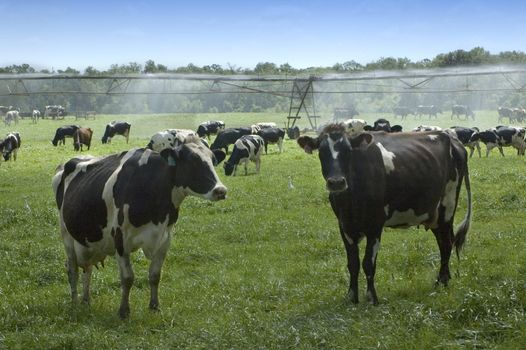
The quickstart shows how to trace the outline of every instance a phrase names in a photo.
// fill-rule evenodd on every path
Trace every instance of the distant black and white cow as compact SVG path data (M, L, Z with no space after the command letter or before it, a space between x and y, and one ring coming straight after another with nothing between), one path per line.
M461 116L464 116L464 120L468 120L470 116L473 119L471 120L475 120L475 113L471 110L469 106L461 105L454 105L453 104L452 109L451 119L453 119L453 117L457 117L459 120Z
M257 134L264 140L265 154L267 153L268 144L277 144L279 150L279 154L283 152L283 142L285 135L285 130L280 128L262 128Z
M229 128L219 133L210 147L212 149L225 149L226 154L228 154L228 146L235 143L239 138L243 136L252 134L253 130L251 127L244 127L242 128Z
M57 146L60 143L65 144L65 138L68 137L73 137L73 136L75 132L81 126L77 125L66 125L56 129L56 132L54 137L52 141L53 146Z
M501 155L504 156L502 147L513 146L517 151L518 155L525 155L526 143L524 139L526 133L526 129L519 127L512 127L500 126L498 127L479 132L473 135L470 140L471 142L480 141L486 145L486 157L488 157L491 150L496 147L498 148Z
M80 127L74 132L73 136L73 140L74 150L77 151L82 151L83 145L87 146L88 151L90 148L93 132L94 131L90 128L86 128Z
M117 121L113 121L107 125L104 134L102 138L102 144L111 143L112 138L116 135L123 135L126 139L126 143L128 143L131 124L127 122Z
M368 124L365 120L361 119L352 118L344 121L343 122L343 123L346 127L348 132L352 133L356 133L364 131L364 127Z
M459 140L443 132L401 133L365 133L348 135L343 125L328 125L324 132L316 138L303 136L298 139L298 145L308 153L318 149L321 166L332 209L338 220L340 232L347 254L347 264L350 275L349 295L352 302L358 303L359 243L364 236L367 241L362 265L367 279L367 298L374 304L378 303L374 282L377 254L380 247L381 235L384 227L404 228L421 225L433 231L439 246L441 260L437 283L447 284L450 278L449 263L452 248L456 247L457 255L465 241L472 215L470 186L466 151ZM467 191L467 214L454 235L453 222L463 181Z
M397 106L393 108L394 117L396 118L399 116L400 116L402 121L403 120L410 114L415 114L415 111L409 107L405 106Z
M32 123L36 124L40 118L41 116L41 112L37 109L33 109L31 115L31 119Z
M433 117L437 119L438 114L442 113L441 109L437 106L433 105L419 105L418 107L417 105L415 116L420 118L421 117L425 115L426 116L430 119Z
M507 120L511 123L514 121L513 110L512 108L504 107L498 107L497 112L498 110L498 116L499 114L498 121L499 123L503 121L505 117L509 119Z
M245 135L236 141L231 155L224 165L225 175L229 176L233 174L235 177L238 165L242 162L244 163L245 175L247 175L247 166L249 161L255 162L256 166L256 173L259 173L260 169L260 163L261 153L264 146L264 141L262 137L257 135Z
M52 182L60 219L60 229L67 257L67 272L73 302L77 301L78 268L83 269L83 301L89 302L89 291L92 269L109 256L115 256L119 265L122 292L119 315L123 319L129 315L129 293L134 281L134 275L130 259L131 253L141 248L147 258L151 260L148 279L151 293L149 309L159 309L158 288L163 263L170 245L172 227L176 223L180 206L186 196L194 196L213 201L226 199L227 189L219 179L213 165L215 161L213 153L204 146L191 143L171 149L167 149L159 153L146 149L136 149L100 158L86 157L72 159L59 168Z
M398 125L393 125L392 127L390 123L387 119L381 118L375 121L372 127L369 125L365 125L362 130L369 131L384 131L389 133L394 132L401 132L402 130L402 126Z
M189 137L198 137L196 132L192 130L186 129L166 129L168 130L158 132L152 136L149 142L146 147L155 151L159 152L165 149L172 148L185 143L186 139Z
M225 130L225 122L223 121L208 121L201 123L198 127L196 132L200 136L198 137L204 138L205 136L209 139L210 139L210 135L215 135L219 132L223 130Z
M441 131L442 129L442 128L438 126L428 125L419 125L421 126L416 127L411 131L416 132L433 131Z
M480 146L478 140L472 140L473 135L477 134L480 130L476 127L471 128L454 126L456 127L445 129L444 131L453 135L459 139L465 147L470 148L470 159L472 156L476 148L480 159L481 155L481 151Z
M12 132L7 134L5 138L0 142L0 152L2 152L3 157L5 161L11 160L11 154L13 160L16 162L18 149L20 148L21 142L20 134L17 132Z
M49 106L45 106L44 113L44 118L51 117L53 118L51 119L57 119L62 118L67 114L65 109L63 106L59 105L47 105Z
M17 110L11 110L7 112L4 119L4 122L6 126L10 126L13 121L15 125L18 124L20 116L19 115L19 111Z
M261 128L261 129L268 128L277 128L277 124L274 122L259 122L255 124Z

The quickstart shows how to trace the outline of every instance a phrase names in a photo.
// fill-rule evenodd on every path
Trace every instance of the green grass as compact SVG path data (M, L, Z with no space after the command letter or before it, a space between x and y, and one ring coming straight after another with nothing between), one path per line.
M58 219L51 188L51 178L57 165L76 155L69 139L65 147L52 147L50 140L58 126L76 121L68 119L64 121L42 121L35 127L25 120L15 128L22 134L22 145L17 162L0 162L0 349L50 349L239 348L344 348L427 349L496 348L509 349L522 348L526 342L526 249L525 172L526 158L516 156L510 148L503 159L495 149L488 159L471 158L470 169L474 202L473 224L459 264L455 257L451 262L453 277L448 288L433 286L440 261L434 235L421 229L385 230L379 254L376 285L381 304L375 308L365 302L365 280L362 272L360 282L361 302L356 306L345 299L348 282L343 245L325 191L317 156L304 154L290 139L286 141L284 154L278 154L276 145L269 146L269 155L263 156L260 175L254 174L254 164L250 164L248 176L225 177L221 167L217 171L229 190L227 201L213 203L193 198L185 199L174 231L172 245L164 265L160 291L161 312L153 313L148 310L147 260L140 251L132 256L136 278L131 297L131 317L123 322L117 316L120 293L117 267L113 258L107 258L105 267L93 273L91 306L72 306L64 266L65 256L58 230ZM283 124L283 117L269 114L206 115L100 116L94 121L78 121L95 130L92 149L87 154L102 155L145 145L152 133L162 129L177 127L194 129L200 121L222 118L229 126L250 124L259 121L273 121ZM109 146L100 143L105 124L114 118L132 122L130 145L117 136ZM484 128L496 125L496 112L478 112L476 125ZM445 113L434 125L450 126L449 114ZM464 215L466 203L463 193L456 222ZM293 179L294 189L288 189L288 176ZM420 124L411 118L402 125ZM371 123L376 115L365 118ZM2 125L1 134L9 131Z

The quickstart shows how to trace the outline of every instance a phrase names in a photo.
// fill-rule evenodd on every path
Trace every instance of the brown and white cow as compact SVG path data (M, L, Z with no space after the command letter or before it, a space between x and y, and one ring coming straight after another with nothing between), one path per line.
M466 150L458 140L444 132L398 133L375 132L349 135L342 124L334 124L326 127L321 135L315 138L303 136L298 139L298 143L308 154L317 149L332 209L338 220L341 235L347 254L347 264L350 275L349 295L352 302L358 303L359 243L364 236L367 240L365 253L362 264L367 280L367 297L374 304L378 303L374 282L377 254L380 247L381 235L384 227L404 228L421 225L433 232L438 243L441 259L437 283L447 284L450 278L449 263L452 247L456 247L457 255L465 241L471 218L471 195ZM466 215L455 234L452 227L463 180L466 188L468 206Z
M215 156L209 149L199 143L188 143L172 149L166 149L160 153L145 149L136 149L100 158L88 157L73 158L58 168L52 182L60 219L60 229L67 257L67 272L73 302L77 301L78 268L83 269L83 301L89 302L90 279L93 267L109 256L115 255L119 267L122 292L119 315L122 319L130 314L129 293L134 281L134 275L130 259L131 253L141 248L147 258L151 260L148 279L151 292L149 305L150 309L159 309L158 288L163 263L170 245L170 233L178 217L179 208L186 196L194 196L213 201L226 199L227 188L221 183L214 168Z
M82 149L83 145L87 146L88 151L90 148L93 132L94 131L90 128L86 128L80 127L74 132L73 136L73 140L74 150L77 151L82 151Z

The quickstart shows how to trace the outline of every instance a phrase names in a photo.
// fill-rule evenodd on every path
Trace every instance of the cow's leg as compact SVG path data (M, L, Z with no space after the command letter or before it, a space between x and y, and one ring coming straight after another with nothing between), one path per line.
M471 146L468 146L470 150L470 153L469 157L471 158L472 157L475 150L474 146L470 145Z
M244 160L244 164L245 176L249 175L248 174L248 172L247 167L248 169L249 158L247 158Z
M13 161L16 161L17 157L17 154L18 148L15 148L13 151Z
M259 154L258 157L257 155L255 160L256 168L256 173L259 174L260 170L260 165L261 159Z
M504 155L502 146L499 145L497 146L502 157L503 155L503 157L506 155Z
M149 307L152 310L159 310L158 288L161 276L161 272L162 266L166 256L168 249L170 245L170 235L168 231L167 235L167 241L163 243L159 250L157 251L150 264L149 271L149 279L150 291L151 291Z
M134 275L133 270L131 264L129 253L125 253L122 255L116 254L117 261L119 266L122 293L121 296L121 302L119 310L119 315L121 319L127 318L130 312L129 301L129 297L130 291L134 281Z
M67 258L66 265L67 271L68 281L70 285L71 298L73 303L77 303L78 297L77 287L78 279L78 268L76 256L74 248L74 244L73 240L66 231L64 227L61 227L61 232Z
M439 224L438 228L432 230L436 238L440 251L441 261L439 273L436 284L442 283L445 286L447 286L448 282L451 277L449 269L449 262L452 249L453 242L454 236L452 222Z
M364 272L366 276L367 284L367 290L366 294L368 301L374 305L378 305L378 300L374 284L374 279L376 267L376 260L378 251L380 247L380 234L367 235L367 241L365 254L362 263Z
M481 158L481 149L479 143L477 142L475 146L476 147L478 152L479 158Z
M358 287L358 278L360 265L359 256L359 251L358 242L352 239L349 234L345 233L343 228L340 225L340 231L346 252L347 258L347 266L349 273L350 277L350 281L348 293L348 298L355 304L359 302Z
M278 143L279 154L280 153L284 152L283 151L283 138L279 138Z
M496 147L492 144L486 144L486 157L489 157L489 154L492 149L492 148Z
M265 154L268 154L267 151L268 146L268 142L266 140L264 144L265 150Z
M82 277L83 286L83 290L82 301L87 304L89 304L90 298L90 284L93 266L90 266L84 270Z

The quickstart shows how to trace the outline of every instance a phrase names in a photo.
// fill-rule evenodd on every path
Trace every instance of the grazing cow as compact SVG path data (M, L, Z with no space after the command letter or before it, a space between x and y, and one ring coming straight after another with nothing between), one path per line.
M82 151L82 145L86 145L88 150L90 149L91 139L92 139L93 131L91 128L86 128L80 127L74 132L73 136L73 140L74 150L77 151Z
M104 134L102 138L102 144L111 143L111 139L116 135L123 135L126 139L126 143L128 143L131 124L127 122L117 121L113 121L107 124Z
M280 154L283 150L283 142L285 134L285 130L280 128L262 128L257 134L264 140L265 154L267 154L267 150L268 144L277 144Z
M433 116L436 120L439 113L442 113L441 109L437 106L433 105L420 105L416 107L416 112L415 116L419 117L419 118L424 115L427 115L430 120Z
M32 112L31 117L32 123L36 124L37 123L41 116L41 112L37 109L33 109Z
M231 155L228 160L224 164L225 175L229 176L233 174L235 177L238 165L242 162L244 163L245 175L248 175L247 168L248 162L251 161L255 162L256 166L256 173L259 174L260 168L260 156L264 145L264 141L262 137L257 135L244 135L236 141Z
M348 132L353 133L355 133L362 132L367 124L366 120L360 119L348 119L344 121L343 122L343 123L346 127Z
M442 128L438 126L426 125L421 125L411 130L414 132L435 131L441 131L442 129Z
M19 118L19 111L17 110L11 110L7 112L4 119L4 122L6 126L10 126L11 122L13 122L14 120L15 125L18 124Z
M411 108L404 106L398 106L393 108L393 111L395 119L399 116L400 116L402 121L403 120L410 114L415 114L414 110L411 109Z
M513 127L499 126L499 127L486 130L472 135L470 142L480 141L486 145L486 157L488 157L491 150L496 147L499 149L500 154L504 157L504 155L502 147L513 146L517 151L518 155L524 155L526 148L526 143L524 139L526 133L526 129L519 127Z
M200 124L197 129L197 134L202 138L206 136L209 140L210 139L210 135L215 135L219 132L223 130L225 130L225 122L223 121L207 121Z
M253 131L251 127L246 127L244 128L230 128L226 129L218 134L216 138L210 147L212 149L225 149L226 154L228 154L228 146L235 143L239 138L245 135L250 135Z
M362 265L367 279L367 298L374 304L378 303L374 282L377 255L383 227L404 228L421 225L433 231L439 247L441 259L437 283L447 284L450 278L449 261L453 245L458 255L467 235L472 214L470 186L466 151L458 140L443 132L401 133L363 133L356 135L349 135L342 124L334 124L326 127L323 133L315 138L303 136L298 139L299 146L309 153L317 149L332 209L338 220L340 232L347 254L347 264L350 275L349 295L352 302L358 303L359 243L364 236L367 241ZM454 235L453 221L463 180L467 191L467 214Z
M512 111L513 118L516 122L521 123L526 119L526 110L522 108L513 108Z
M195 131L187 129L166 129L168 130L158 132L152 136L149 142L146 147L157 152L160 152L164 149L173 148L179 145L186 143L186 139L189 137L193 138L198 137Z
M510 108L506 107L498 107L498 109L497 110L499 115L498 120L499 123L503 121L505 119L503 118L508 118L509 122L512 123L514 119L513 112L514 111Z
M57 119L57 118L66 116L66 112L64 107L60 105L47 105L49 106L45 106L44 112L44 116L45 118L50 117L52 117L52 119Z
M481 151L480 146L478 140L473 140L473 135L477 134L480 130L476 127L471 128L455 126L445 130L444 131L451 134L458 138L464 146L470 149L470 158L472 157L476 147L480 159L481 156Z
M20 148L21 142L20 134L17 132L12 132L7 134L5 138L0 142L0 152L2 152L3 157L5 161L11 160L11 155L13 155L13 160L16 161L18 149Z
M261 128L261 129L268 128L277 128L277 124L274 122L259 122L255 124Z
M215 161L213 153L204 146L193 143L189 143L157 153L147 149L136 149L100 158L86 157L72 159L59 168L52 182L59 214L61 233L67 257L67 272L73 303L77 300L78 267L83 270L83 301L89 302L89 287L92 268L103 262L106 256L115 256L119 266L122 292L119 313L120 318L129 317L129 293L134 281L134 275L130 259L131 253L140 248L151 262L149 269L150 309L159 309L158 288L163 262L170 245L170 233L177 219L180 206L186 196L194 196L213 201L226 199L227 189L219 179L213 165Z
M461 105L454 105L453 104L452 109L451 120L455 115L460 120L460 116L464 116L464 120L468 120L470 116L474 121L475 119L475 115L473 111L471 110L469 106Z
M298 139L300 136L300 130L298 126L293 126L295 127L288 128L287 131L287 135L289 138L290 139Z
M75 132L81 126L77 125L66 125L56 129L56 132L54 137L52 141L53 146L57 146L57 144L62 143L64 146L65 142L65 138L68 137L73 137L73 136Z
M369 125L365 125L362 130L369 131L384 131L389 133L394 132L401 132L403 127L399 125L395 125L391 126L389 121L387 119L381 118L375 121L372 127Z

